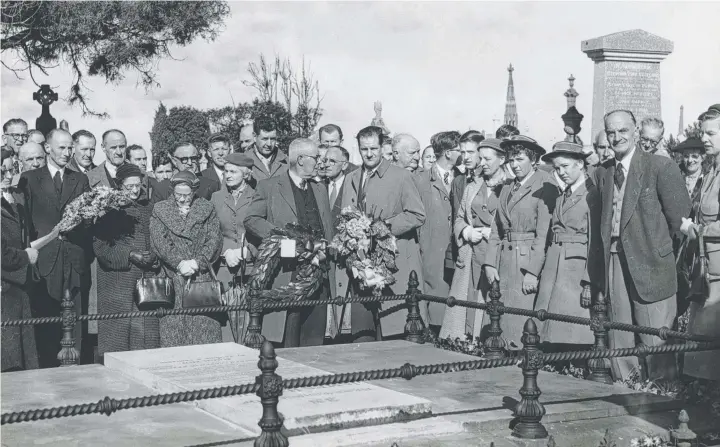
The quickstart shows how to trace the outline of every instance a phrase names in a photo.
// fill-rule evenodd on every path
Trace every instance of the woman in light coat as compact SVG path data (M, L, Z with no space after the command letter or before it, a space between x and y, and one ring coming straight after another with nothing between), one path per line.
M485 270L486 276L490 284L498 280L502 300L505 306L526 309L533 309L538 288L538 279L545 260L545 252L551 215L559 191L550 173L536 169L540 157L546 151L529 137L518 135L505 140L500 144L507 154L508 163L515 176L515 180L503 187L499 200L500 204L493 223L489 239ZM502 336L507 342L508 349L517 349L522 346L521 339L527 317L505 313L501 319Z
M701 231L704 239L707 262L706 278L708 285L707 296L690 303L690 314L687 332L694 334L720 338L720 267L720 168L718 164L720 160L720 103L712 106L699 117L703 134L702 139L707 157L713 157L715 165L703 179L698 212L694 220L684 219L681 231L694 241ZM684 374L703 379L720 380L720 356L717 350L704 352L686 353L684 359Z
M453 231L459 250L450 295L466 301L486 301L489 285L483 274L490 230L499 204L500 193L506 182L503 166L505 162L505 152L500 146L501 140L492 138L477 142L472 141L461 143L461 156L467 172L474 173L473 179L464 190L455 221ZM479 310L454 307L446 310L440 334L441 338L461 338L469 333L474 337L479 336L483 325L484 312Z

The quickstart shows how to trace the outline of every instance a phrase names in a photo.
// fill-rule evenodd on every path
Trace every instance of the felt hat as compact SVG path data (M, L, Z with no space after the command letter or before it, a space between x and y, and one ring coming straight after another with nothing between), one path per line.
M700 139L696 138L689 138L676 145L672 150L674 152L679 152L687 150L697 150L705 152L704 143Z
M583 151L583 146L576 143L562 141L554 144L551 152L542 156L542 160L546 162L552 162L553 159L559 156L565 156L578 159L586 159L591 153Z
M719 104L715 104L710 106L707 111L703 112L698 118L699 121L704 121L707 119L712 119L717 118L720 114L720 102Z
M520 145L529 150L534 151L538 155L542 155L546 153L545 149L540 146L535 140L529 137L522 135L515 135L503 140L500 144L500 147L507 152L511 146L516 145Z
M143 177L143 173L141 169L137 166L131 163L126 162L117 168L115 179L118 184L122 183L126 179L132 177Z
M244 153L230 153L225 158L225 162L238 166L251 168L254 164L254 160L249 156Z
M501 146L502 140L495 138L486 138L479 144L478 149L485 147L493 149L499 153L504 154L506 153L506 150Z
M174 174L170 180L172 187L175 188L176 186L184 184L188 186L193 190L196 190L199 186L200 181L196 175L189 171L185 170L184 171L180 171Z

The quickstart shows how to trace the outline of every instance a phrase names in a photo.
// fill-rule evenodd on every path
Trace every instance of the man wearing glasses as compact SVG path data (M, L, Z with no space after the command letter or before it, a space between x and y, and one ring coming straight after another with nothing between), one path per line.
M270 236L273 229L283 228L289 223L295 223L302 226L320 230L327 240L332 240L334 230L332 222L327 190L324 184L311 181L317 172L319 154L317 144L308 138L299 138L290 143L288 161L289 168L283 173L267 179L260 180L247 211L244 224L249 237L259 241ZM263 317L262 336L281 347L315 346L323 344L326 331L326 306L316 306L269 313ZM297 265L296 258L281 258L281 270L273 282L272 289L288 285L294 276ZM330 280L324 278L322 286L308 300L325 299L329 296L335 296L330 289L333 283L334 271L329 269Z
M192 143L186 142L182 142L177 144L170 155L171 160L173 165L177 171L182 171L186 170L191 172L197 176L200 182L197 190L195 194L200 197L210 200L213 193L220 190L220 183L208 177L204 177L200 173L199 165L200 157L198 150ZM160 183L162 184L169 194L171 190L169 178Z
M22 167L18 160L19 148L28 141L28 126L26 122L19 118L14 118L7 121L3 126L3 145L13 153L13 162L16 172L22 172Z
M663 135L664 135L664 125L663 121L657 118L649 117L641 121L640 141L639 142L643 151L664 157L671 158L665 147Z

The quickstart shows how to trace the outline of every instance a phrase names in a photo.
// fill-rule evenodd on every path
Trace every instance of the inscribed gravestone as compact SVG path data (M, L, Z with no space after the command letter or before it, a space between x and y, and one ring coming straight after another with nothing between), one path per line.
M595 62L592 117L592 138L604 128L603 117L607 112L617 109L627 109L634 113L638 122L647 116L661 118L661 97L660 62L673 51L673 42L654 35L642 30L630 30L604 36L582 42L581 49Z
M234 343L190 346L105 354L105 366L118 371L143 384L163 393L251 383L260 372L257 366L259 352ZM429 415L431 411L430 401L365 383L358 383L284 390L278 408L285 418L284 425L290 435L309 432L410 419ZM262 413L260 398L253 394L215 399L201 400L195 402L199 408L248 430L259 434L258 422ZM278 357L279 366L277 371L284 379L330 374L324 371Z

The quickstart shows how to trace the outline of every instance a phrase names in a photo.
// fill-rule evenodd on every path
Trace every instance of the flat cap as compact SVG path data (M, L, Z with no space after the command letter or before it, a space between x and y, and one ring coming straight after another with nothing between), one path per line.
M237 166L246 167L252 167L254 164L254 160L249 156L244 153L230 153L225 158L226 163L229 163Z
M498 152L502 154L506 153L505 149L501 146L502 140L495 138L487 138L479 143L478 149L485 147L493 149Z

